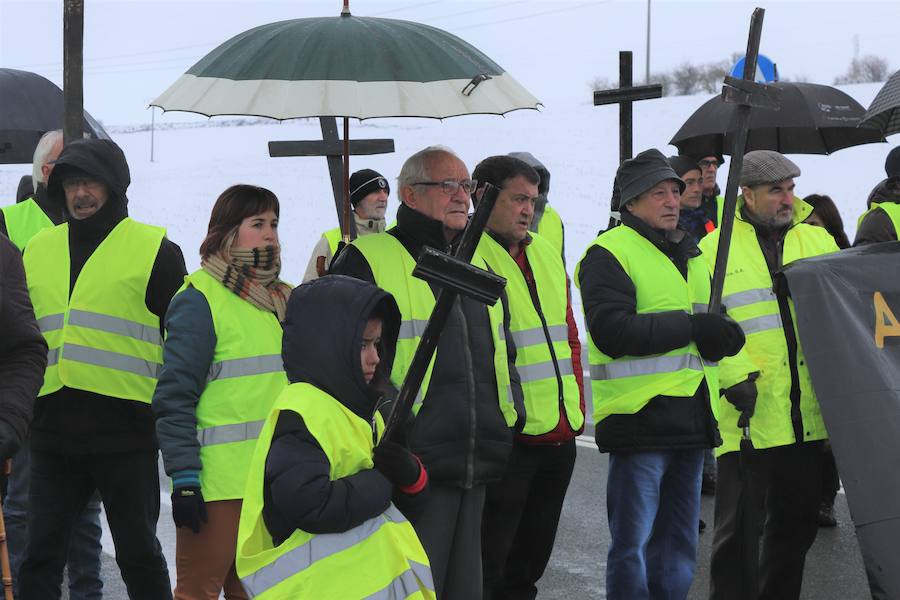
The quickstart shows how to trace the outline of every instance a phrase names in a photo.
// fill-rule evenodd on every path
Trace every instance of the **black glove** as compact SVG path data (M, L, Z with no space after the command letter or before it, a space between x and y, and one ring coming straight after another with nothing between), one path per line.
M172 514L174 522L177 528L184 527L190 528L195 534L200 532L203 523L207 522L207 511L200 487L179 487L174 489L171 496L172 502Z
M374 467L380 472L393 484L398 487L409 487L418 481L420 473L422 467L413 453L402 445L392 441L384 440L374 450L373 457Z
M698 313L691 315L691 337L695 342L702 357L709 361L717 362L726 356L732 356L738 353L744 344L745 338L743 331L738 323L726 315L711 313Z
M759 371L750 374L746 380L730 387L726 389L723 393L727 401L735 407L740 412L740 416L737 425L740 429L749 426L750 418L754 415L758 391L755 382L759 375Z

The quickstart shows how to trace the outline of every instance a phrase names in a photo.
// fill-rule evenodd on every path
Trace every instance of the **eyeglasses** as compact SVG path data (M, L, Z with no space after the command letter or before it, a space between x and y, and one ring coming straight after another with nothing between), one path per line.
M62 182L62 186L65 191L71 191L84 186L90 189L95 189L102 185L102 183L99 179L88 177L78 176L80 177L67 177Z
M440 186L442 192L450 196L455 195L461 187L465 193L470 194L477 188L477 180L464 180L460 181L449 179L437 182L433 181L416 182L411 185L415 186L419 185L426 186Z
M716 159L705 159L697 162L700 168L704 170L710 166L715 166L717 169L721 163Z

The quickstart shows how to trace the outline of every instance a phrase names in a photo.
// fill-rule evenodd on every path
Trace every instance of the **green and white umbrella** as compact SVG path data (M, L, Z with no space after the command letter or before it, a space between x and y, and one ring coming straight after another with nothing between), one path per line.
M295 19L260 26L235 36L206 55L150 104L166 110L188 111L208 115L251 115L282 119L319 116L348 117L362 119L377 117L425 117L442 118L467 114L503 114L517 109L536 108L540 102L490 58L456 36L433 27L409 21L351 16L348 11L337 17Z
M469 114L501 114L520 109L536 109L540 102L490 58L463 40L443 30L410 21L352 16L346 1L339 17L307 18L277 22L253 28L230 39L200 60L150 104L166 111L188 111L208 116L231 115L263 116L280 120L307 117L344 117L344 188L342 225L345 240L350 240L348 118L401 117L443 118Z

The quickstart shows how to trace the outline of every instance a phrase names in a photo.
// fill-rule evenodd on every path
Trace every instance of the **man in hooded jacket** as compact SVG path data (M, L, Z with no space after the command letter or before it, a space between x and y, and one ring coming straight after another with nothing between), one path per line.
M562 256L564 265L565 261L564 225L559 214L549 203L548 197L550 186L550 173L548 168L539 160L529 152L513 152L508 155L521 160L529 165L538 173L540 180L538 187L538 198L535 203L534 214L529 230L538 234L554 245Z
M67 223L38 233L26 246L24 258L30 293L38 322L50 349L44 383L37 400L31 434L32 462L30 544L19 578L22 600L59 598L62 571L73 523L96 489L100 491L116 548L116 558L130 598L171 599L171 588L165 560L155 534L159 511L158 451L150 403L161 358L162 324L170 299L182 284L186 270L180 248L165 237L165 229L140 223L128 217L126 191L131 179L122 149L110 140L82 140L70 142L57 160L49 179L48 199L66 210Z
M0 233L6 234L22 253L29 240L40 231L62 223L65 217L63 207L50 201L47 192L48 179L63 148L63 130L53 130L43 134L36 147L33 157L32 174L27 180L35 187L19 203L0 208ZM100 515L101 510L99 496L94 494L75 525L67 561L70 600L93 600L101 598L103 585L100 575L102 553ZM27 523L29 508L31 462L27 439L13 458L9 483L8 496L4 498L3 513L6 527L10 566L13 579L14 593L18 591L18 571L24 559L28 541Z

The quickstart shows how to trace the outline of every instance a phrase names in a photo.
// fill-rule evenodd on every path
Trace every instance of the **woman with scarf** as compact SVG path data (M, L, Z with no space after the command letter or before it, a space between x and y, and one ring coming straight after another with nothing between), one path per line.
M236 576L234 564L239 516L250 461L260 429L274 401L287 383L281 356L282 324L291 287L280 280L280 249L278 237L279 200L270 190L250 185L235 185L225 190L216 201L211 214L207 235L200 248L201 268L187 277L184 286L172 300L165 318L166 336L162 366L152 403L158 437L167 474L172 478L172 513L176 528L176 559L177 579L174 596L183 600L217 600L223 588L227 600L248 598Z

